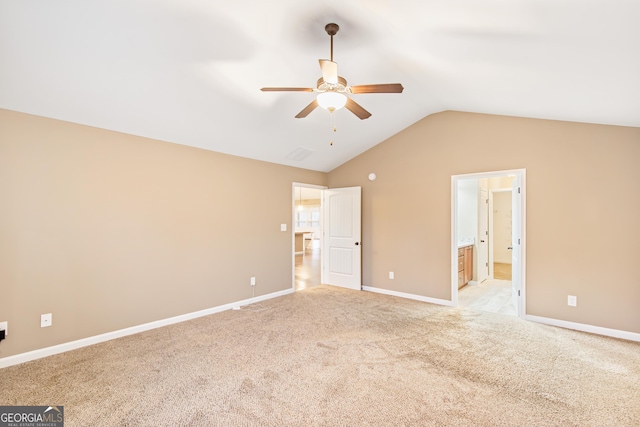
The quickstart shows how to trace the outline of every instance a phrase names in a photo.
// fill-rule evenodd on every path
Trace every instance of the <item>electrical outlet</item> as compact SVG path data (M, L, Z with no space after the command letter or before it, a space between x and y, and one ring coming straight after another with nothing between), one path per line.
M251 277L250 281L250 285L253 286L257 285L256 284L256 279L255 277Z
M571 306L576 307L577 305L577 297L569 294L567 302L568 306Z
M0 322L0 330L4 330L5 332L5 336L8 335L8 322L6 321L4 322Z
M50 313L46 314L42 314L41 317L41 328L48 327L52 325L52 314Z
M394 272L390 271L389 274L389 279L394 279L395 275L394 277Z

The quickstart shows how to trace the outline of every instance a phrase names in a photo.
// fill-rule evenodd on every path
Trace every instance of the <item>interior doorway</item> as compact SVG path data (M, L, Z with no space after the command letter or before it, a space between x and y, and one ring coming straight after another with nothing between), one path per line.
M525 198L524 187L525 169L452 176L452 304L464 306L469 308L524 317L525 307L524 277L525 243L524 237L525 211ZM473 269L471 273L465 270L469 268ZM474 258L471 263L469 257Z
M296 291L313 287L321 284L322 236L321 230L322 224L322 192L326 187L317 186L308 184L300 184L294 183L293 190L293 219L292 223L294 271L293 284Z

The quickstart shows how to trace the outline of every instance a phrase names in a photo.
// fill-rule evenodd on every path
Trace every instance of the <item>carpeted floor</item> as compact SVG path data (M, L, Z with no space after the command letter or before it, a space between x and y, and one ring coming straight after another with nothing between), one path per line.
M301 291L238 311L228 311L0 370L0 405L64 405L66 426L493 426L640 426L640 344L526 322L512 316L443 307L384 295L322 286Z

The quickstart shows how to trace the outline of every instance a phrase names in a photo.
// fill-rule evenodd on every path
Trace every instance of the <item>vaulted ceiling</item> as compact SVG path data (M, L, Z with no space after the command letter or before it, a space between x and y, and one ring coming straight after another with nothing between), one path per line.
M403 1L373 0L308 1L116 0L107 1L65 0L0 0L0 108L9 109L241 156L321 171L331 170L424 117L440 111L451 110L640 127L640 2L636 0L410 0ZM334 60L349 84L403 83L403 94L362 94L351 96L373 115L364 121L344 109L335 112L335 133L330 112L318 108L302 120L293 117L316 97L312 92L260 92L263 86L315 87L320 74L318 60L330 57L330 40L323 27L333 21L341 27L334 39ZM301 160L294 153L309 154Z

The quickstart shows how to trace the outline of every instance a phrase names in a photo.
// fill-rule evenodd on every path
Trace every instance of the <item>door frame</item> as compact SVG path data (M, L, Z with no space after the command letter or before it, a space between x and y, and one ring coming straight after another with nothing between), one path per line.
M477 242L478 252L477 250L478 257L474 256L474 260L477 258L476 264L477 282L479 284L488 279L492 279L492 270L490 267L490 250L493 238L492 239L490 224L490 194L488 190L480 187L478 192L479 196L478 217L478 233L481 232L480 222L481 216L481 210L485 211L483 214L486 219L486 234L483 239L486 239L486 259L484 260L486 263L486 277L480 277L480 271L482 267L481 259L480 242ZM486 203L482 203L482 192L486 190ZM479 234L478 238L481 239L484 237Z
M450 242L451 248L451 302L454 307L458 305L458 249L457 245L458 239L457 215L458 205L458 181L465 179L476 179L497 177L507 175L514 175L519 176L521 184L521 206L520 204L521 245L519 277L521 290L519 317L523 319L526 315L526 224L526 169L522 169L517 169L475 173L455 175L451 175L451 238Z
M322 251L323 239L323 234L322 230L323 224L323 191L329 187L313 184L294 182L293 181L291 191L292 191L291 208L291 228L290 232L291 236L292 269L291 273L292 275L292 288L295 292L295 240L296 218L296 208L295 204L296 200L296 187L303 187L321 190L321 195L320 199L321 203L320 212L320 222L321 226L320 239L320 245ZM321 255L321 273L323 270L323 258Z

